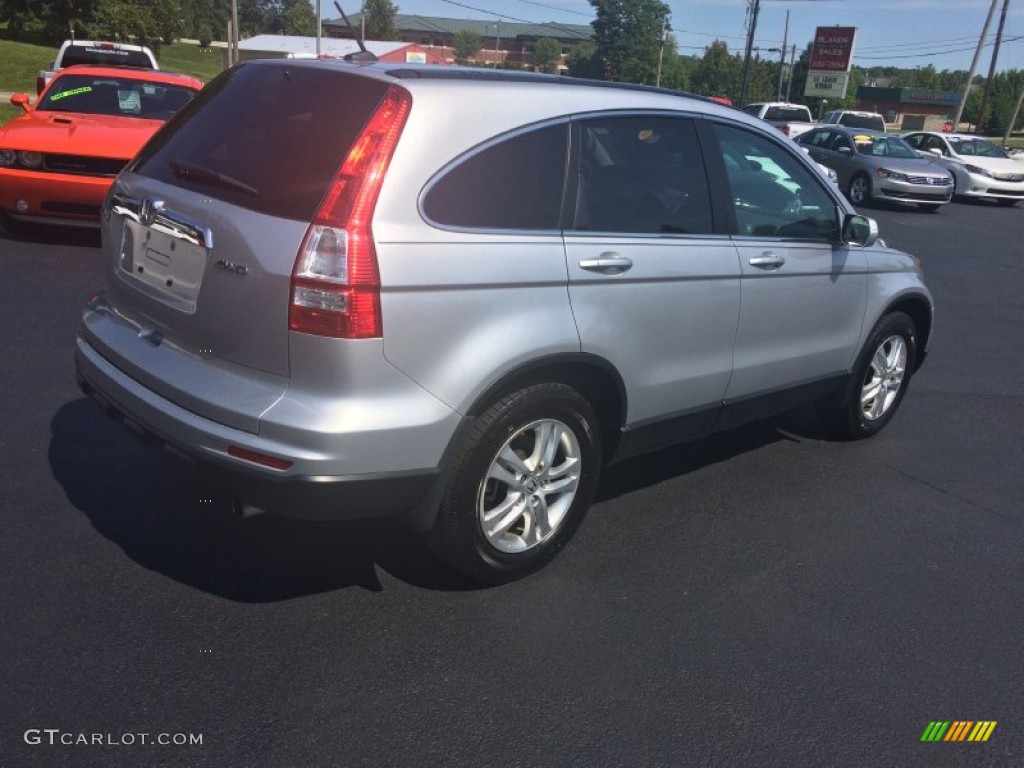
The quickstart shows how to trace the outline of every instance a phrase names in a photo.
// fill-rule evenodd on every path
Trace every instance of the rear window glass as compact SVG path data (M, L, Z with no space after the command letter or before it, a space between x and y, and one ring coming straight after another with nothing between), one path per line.
M85 47L74 46L66 49L62 57L61 66L64 67L81 64L104 66L131 66L149 69L153 69L152 59L143 51L128 50L115 48Z
M473 155L450 170L427 192L423 205L424 213L431 220L442 225L472 228L530 230L553 230L558 228L563 191L567 152L568 124L560 124L539 129L504 140Z
M244 64L215 78L187 108L145 147L131 167L134 172L260 212L303 221L311 219L338 167L387 90L384 83L364 77L317 67L263 61Z
M764 120L775 121L811 122L810 114L806 109L791 107L771 107L767 112Z
M880 117L849 114L845 114L840 117L839 122L842 125L853 128L859 128L872 130L885 131L885 126L884 121Z

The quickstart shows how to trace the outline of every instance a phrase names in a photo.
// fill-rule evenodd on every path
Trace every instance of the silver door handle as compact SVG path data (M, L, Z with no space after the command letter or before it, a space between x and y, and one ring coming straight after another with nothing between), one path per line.
M581 260L579 263L580 268L590 271L610 275L617 275L630 269L633 265L632 259L621 257L616 254L602 254L599 258L593 259Z
M768 270L774 270L779 268L785 264L785 258L777 255L771 252L766 252L759 256L750 258L748 262L751 266Z

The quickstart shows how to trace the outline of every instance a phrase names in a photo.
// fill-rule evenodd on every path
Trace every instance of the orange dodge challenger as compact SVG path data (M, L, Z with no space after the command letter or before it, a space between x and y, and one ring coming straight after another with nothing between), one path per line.
M34 106L30 106L27 94L14 94L10 100L26 112L0 127L0 214L6 227L23 222L62 224L90 224L98 221L102 202L115 176L169 117L191 100L202 87L202 81L191 76L161 71L84 65L67 67L52 79Z

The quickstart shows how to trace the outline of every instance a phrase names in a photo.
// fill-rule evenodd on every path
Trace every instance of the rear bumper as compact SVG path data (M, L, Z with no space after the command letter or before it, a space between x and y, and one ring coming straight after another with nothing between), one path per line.
M323 474L307 471L316 467L303 461L302 451L297 450L295 463L286 470L273 469L228 455L227 446L237 446L256 452L281 454L280 444L206 419L182 408L152 392L114 367L79 337L76 348L76 378L82 391L93 399L107 415L118 421L144 442L182 459L229 490L238 500L263 510L289 517L310 520L330 520L402 515L415 509L429 496L440 476L437 468L344 475Z

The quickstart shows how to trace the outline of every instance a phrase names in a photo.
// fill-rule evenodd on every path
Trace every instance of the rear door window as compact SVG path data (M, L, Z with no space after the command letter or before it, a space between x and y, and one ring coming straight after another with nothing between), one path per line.
M659 116L631 116L587 120L580 123L578 186L572 230L650 234L710 234L714 232L707 177L693 119Z
M567 155L568 122L532 130L502 139L459 161L430 186L423 200L423 212L427 219L442 226L496 230L558 230L562 203Z
M385 83L369 78L323 68L263 61L246 63L217 77L161 132L140 153L131 171L262 213L305 221L311 219L337 169L386 91Z

